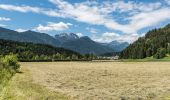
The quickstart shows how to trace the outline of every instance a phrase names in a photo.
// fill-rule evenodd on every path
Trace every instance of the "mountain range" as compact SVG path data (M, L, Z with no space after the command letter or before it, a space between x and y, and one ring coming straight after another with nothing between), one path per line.
M42 33L29 30L24 32L19 32L12 30L0 27L0 39L11 40L22 42L30 42L35 43L46 44L51 45L57 47L61 47L72 50L78 52L82 54L92 53L98 55L110 52L116 52L121 51L129 45L129 44L125 42L121 43L117 41L115 41L108 43L99 43L94 41L87 36L80 37L73 33L63 33L55 35L54 37L49 35L45 33Z
M101 44L110 48L113 48L115 52L120 52L125 49L125 48L129 46L129 43L127 42L123 42L113 41L109 43L103 43Z

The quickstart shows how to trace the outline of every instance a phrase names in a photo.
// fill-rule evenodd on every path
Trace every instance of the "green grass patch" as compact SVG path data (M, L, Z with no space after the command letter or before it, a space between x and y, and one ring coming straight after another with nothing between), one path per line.
M170 61L170 55L167 54L166 57L165 57L161 59L156 59L152 57L154 56L143 58L145 59L120 59L120 61L125 62L154 62L152 61L157 62L161 61L159 62L163 61L161 62L166 61L164 62Z
M4 68L0 63L0 95L1 93L2 92L4 87L8 84L8 82L14 74L15 73L12 69L6 68Z
M47 89L40 85L33 82L32 77L28 70L23 70L23 73L17 73L10 82L8 86L5 89L2 95L1 94L1 99L6 100L68 100L68 99L70 100L68 96L66 96L63 94L57 92L51 91Z

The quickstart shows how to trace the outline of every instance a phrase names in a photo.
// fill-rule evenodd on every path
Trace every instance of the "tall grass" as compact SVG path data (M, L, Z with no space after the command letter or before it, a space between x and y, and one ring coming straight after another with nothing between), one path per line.
M8 82L15 73L19 71L20 65L18 64L17 57L14 55L6 55L8 56L2 57L0 59L0 93L1 93L3 89L8 83Z

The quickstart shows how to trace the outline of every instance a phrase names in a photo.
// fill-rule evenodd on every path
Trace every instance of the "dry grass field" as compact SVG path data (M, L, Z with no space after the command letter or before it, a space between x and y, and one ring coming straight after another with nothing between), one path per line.
M40 63L21 63L23 73L19 74L21 78L21 76L27 77L26 79L28 81L28 77L32 77L32 82L36 85L32 88L27 87L25 90L30 90L21 98L31 97L32 95L36 98L28 99L22 99L25 100L59 100L58 96L62 100L62 98L70 100L70 99L75 100L144 100L170 100L170 62L43 62L45 63ZM55 92L63 94L61 95L57 94L51 95L43 91L42 95L48 97L47 99L39 98L41 94L42 90L35 91L34 89L38 86L37 85L43 86L47 89ZM21 96L21 90L26 87L22 87L18 93ZM15 80L15 76L14 78L15 81L24 80L24 78ZM39 92L38 97L35 96L35 92ZM32 89L34 90L31 96ZM30 75L27 74L28 70ZM54 97L50 99L50 96ZM17 84L16 82L12 84ZM16 87L15 85L12 87ZM19 84L22 85L22 83ZM17 89L14 90L17 91ZM17 92L12 92L15 93Z
M55 62L51 63L22 63L22 67L27 68L31 72L34 82L42 85L48 88L48 89L62 93L68 96L73 99L82 100L130 100L135 99L133 100L151 99L155 100L156 99L160 100L161 99L168 99L170 92L170 62Z

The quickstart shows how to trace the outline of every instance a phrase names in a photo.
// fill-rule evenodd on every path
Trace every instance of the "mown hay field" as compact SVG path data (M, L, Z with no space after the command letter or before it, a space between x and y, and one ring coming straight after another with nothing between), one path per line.
M33 62L34 63L21 63L22 67L29 70L34 82L43 86L53 91L61 93L74 100L144 100L163 100L170 99L170 62L46 62L42 63L42 62L37 63Z

